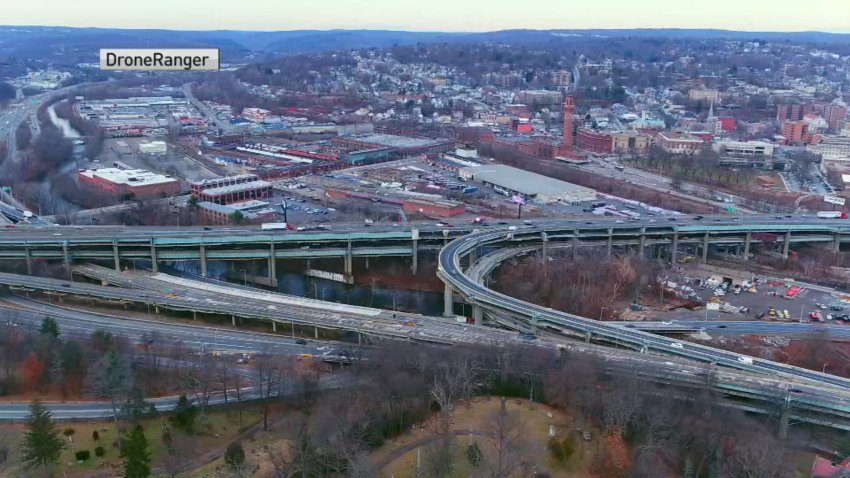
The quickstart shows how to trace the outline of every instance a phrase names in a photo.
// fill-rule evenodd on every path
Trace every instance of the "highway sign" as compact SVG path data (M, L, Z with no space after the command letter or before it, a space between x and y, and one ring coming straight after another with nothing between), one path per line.
M824 195L823 200L825 201L824 202L837 205L844 206L846 202L846 199L841 197L830 195Z

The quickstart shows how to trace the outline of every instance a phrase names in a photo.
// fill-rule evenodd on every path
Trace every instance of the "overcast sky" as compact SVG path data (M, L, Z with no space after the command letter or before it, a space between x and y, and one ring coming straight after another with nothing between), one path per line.
M713 28L752 31L816 31L850 32L850 0L537 0L529 1L507 0L170 0L0 0L0 25L46 25L207 30L216 29L252 30L338 29L388 29L434 31L486 31L516 28L550 29L555 28Z

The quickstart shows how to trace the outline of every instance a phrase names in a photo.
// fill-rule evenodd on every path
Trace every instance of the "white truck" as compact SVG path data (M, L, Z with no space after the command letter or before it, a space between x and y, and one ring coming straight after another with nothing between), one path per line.
M816 214L818 218L829 219L846 219L848 215L844 212L840 211L820 211Z
M262 230L290 230L293 228L287 223L264 223L260 226Z

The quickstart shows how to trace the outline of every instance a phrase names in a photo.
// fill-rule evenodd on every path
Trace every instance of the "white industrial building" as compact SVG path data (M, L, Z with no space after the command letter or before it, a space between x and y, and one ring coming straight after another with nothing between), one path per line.
M158 155L163 155L167 154L167 146L166 142L162 141L153 141L149 142L142 142L138 144L139 153L143 154Z
M462 179L479 181L490 187L501 194L508 196L518 195L527 200L534 200L544 203L561 202L573 204L596 200L596 194L595 190L505 165L482 165L480 166L462 168L458 170L458 176Z

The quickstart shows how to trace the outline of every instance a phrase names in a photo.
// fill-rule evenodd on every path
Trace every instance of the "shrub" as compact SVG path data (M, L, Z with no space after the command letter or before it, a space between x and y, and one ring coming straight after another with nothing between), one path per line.
M64 436L69 437L73 435L74 435L75 431L73 428L65 428L62 433L63 433Z
M237 443L232 443L227 447L226 452L224 456L224 460L226 464L230 467L235 470L240 468L244 464L245 460L245 453L240 443L236 442Z
M98 441L100 437L99 434L100 433L96 430L95 430L93 431L92 432L92 438L94 441Z
M575 443L573 437L566 437L560 440L554 439L549 441L548 445L548 449L555 459L561 466L565 466L567 461L571 458L575 451Z
M105 454L105 449L101 446L97 446L94 450L94 452L95 456L100 457L104 456Z
M90 452L87 450L80 450L75 453L75 456L78 461L85 461L89 459L90 457Z
M470 463L475 467L479 467L481 463L483 455L477 443L478 442L474 442L467 447L467 458Z

